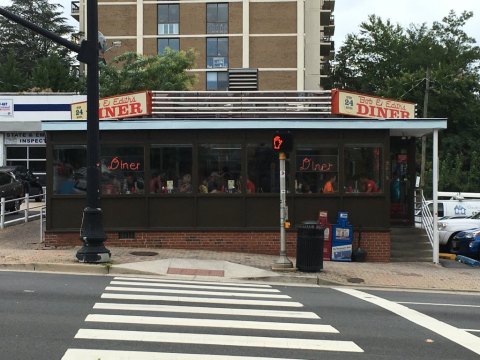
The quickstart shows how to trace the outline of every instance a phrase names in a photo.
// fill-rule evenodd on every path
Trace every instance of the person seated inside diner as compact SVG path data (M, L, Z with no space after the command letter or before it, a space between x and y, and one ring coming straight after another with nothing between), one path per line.
M335 192L334 184L336 180L336 176L333 174L329 176L323 187L323 193L331 193Z
M380 191L379 187L377 185L374 180L371 179L366 177L367 176L361 176L360 179L360 185L361 183L360 189L361 191L369 193L378 192Z
M140 193L143 192L143 182L139 181L136 177L131 171L124 180L123 187L123 193L126 194Z
M160 193L161 191L161 179L160 174L156 173L153 173L149 183L149 187L150 193Z
M193 191L193 187L191 181L191 175L189 174L185 174L182 178L181 185L180 183L179 191L182 193L190 193Z

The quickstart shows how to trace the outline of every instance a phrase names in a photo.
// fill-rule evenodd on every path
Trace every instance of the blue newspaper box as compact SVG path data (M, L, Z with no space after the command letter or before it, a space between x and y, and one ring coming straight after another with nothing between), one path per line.
M338 212L337 223L332 225L332 261L351 261L352 253L353 229L352 225L348 224L348 212Z

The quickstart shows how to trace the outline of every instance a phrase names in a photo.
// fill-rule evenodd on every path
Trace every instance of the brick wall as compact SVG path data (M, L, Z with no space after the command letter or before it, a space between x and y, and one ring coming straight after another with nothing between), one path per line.
M196 249L218 251L240 252L275 255L279 254L279 232L195 232L145 232L139 231L134 233L135 238L129 239L120 239L117 232L107 233L106 246L135 247L144 248ZM361 246L367 253L366 262L388 262L390 258L390 232L362 232ZM61 233L45 232L45 245L54 247L75 246L83 245L80 240L79 233ZM296 256L296 231L287 232L286 242L287 254L290 258ZM354 233L353 249L358 248L358 233Z

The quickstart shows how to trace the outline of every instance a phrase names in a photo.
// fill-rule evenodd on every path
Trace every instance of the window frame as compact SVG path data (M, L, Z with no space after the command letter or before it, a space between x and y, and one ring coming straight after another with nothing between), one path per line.
M206 3L206 34L228 34L229 22L229 3ZM226 7L226 19L219 19L223 13L218 7ZM211 11L215 13L212 20L210 17Z
M179 33L180 12L180 8L179 4L157 4L157 33L160 35L178 35ZM166 18L166 22L161 22L161 13L163 8L167 8ZM171 9L175 8L176 12L171 11Z
M228 37L206 37L206 64L207 69L224 69L228 68L229 58L228 60L229 48L229 41ZM222 66L215 66L215 59L219 59L222 58L223 60Z

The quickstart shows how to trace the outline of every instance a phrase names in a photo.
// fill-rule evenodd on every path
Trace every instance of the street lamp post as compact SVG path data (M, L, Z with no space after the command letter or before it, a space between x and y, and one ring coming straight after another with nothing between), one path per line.
M87 63L87 183L86 206L83 213L82 226L80 236L84 244L77 252L76 257L80 262L101 263L110 261L111 256L110 251L103 245L106 239L106 235L103 228L102 215L102 211L100 205L100 174L101 170L99 158L100 149L99 144L99 76L98 55L99 51L98 34L98 11L97 0L87 0L87 40L82 43L82 48L85 47L86 59L78 59Z
M103 229L102 216L102 211L100 207L100 182L99 141L99 89L98 62L99 58L98 29L98 13L97 0L87 0L87 23L88 29L87 40L82 42L80 46L58 35L16 15L0 7L0 14L17 23L77 53L79 61L87 64L87 149L87 183L86 206L83 212L81 231L81 238L85 245L76 254L77 259L81 262L101 263L109 261L111 255L109 250L105 248L104 243L106 235Z

